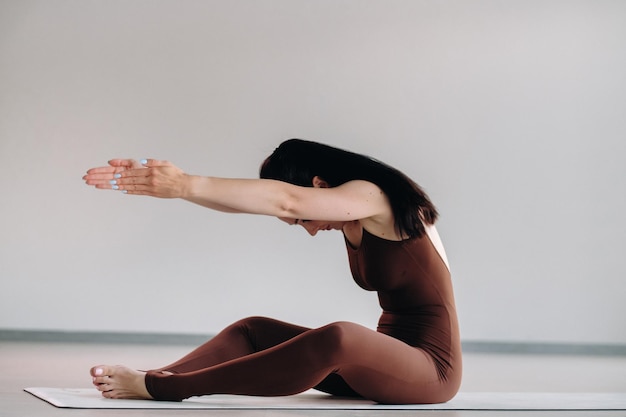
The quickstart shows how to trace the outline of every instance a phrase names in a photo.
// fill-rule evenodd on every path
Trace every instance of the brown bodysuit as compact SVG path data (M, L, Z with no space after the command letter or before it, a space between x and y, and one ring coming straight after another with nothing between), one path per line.
M444 262L427 236L401 241L390 241L375 236L364 230L360 246L356 249L346 240L352 274L357 284L367 290L377 291L383 311L376 331L348 322L336 322L317 329L311 329L261 317L252 317L238 321L180 360L168 366L147 373L145 380L148 391L156 400L180 400L193 396L221 393L266 396L292 395L313 388L336 395L360 396L383 403L439 403L450 399L457 393L461 379L461 346L450 274ZM160 371L170 371L172 376Z

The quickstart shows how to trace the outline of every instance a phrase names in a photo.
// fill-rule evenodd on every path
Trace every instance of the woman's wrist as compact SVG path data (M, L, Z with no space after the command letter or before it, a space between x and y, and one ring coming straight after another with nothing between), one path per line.
M200 181L202 177L194 175L184 174L182 183L181 192L181 198L187 200L197 197L199 193L198 190L200 186Z

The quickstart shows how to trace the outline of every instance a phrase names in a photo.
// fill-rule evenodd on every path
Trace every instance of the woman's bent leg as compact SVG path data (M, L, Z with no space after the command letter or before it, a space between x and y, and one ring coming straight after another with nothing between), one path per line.
M225 362L261 351L284 342L310 329L308 328L264 317L251 317L237 321L229 326L205 343L184 357L173 363L155 370L156 371L165 371L177 374L201 370Z
M148 372L145 379L147 389L153 398L164 400L178 400L198 395L223 393L249 395L274 396L295 394L316 386L332 373L340 375L350 387L363 396L376 401L394 403L442 402L452 397L458 388L456 381L440 381L432 360L422 351L390 337L352 323L339 322L317 329L305 331L280 344L199 370L169 376L156 372Z

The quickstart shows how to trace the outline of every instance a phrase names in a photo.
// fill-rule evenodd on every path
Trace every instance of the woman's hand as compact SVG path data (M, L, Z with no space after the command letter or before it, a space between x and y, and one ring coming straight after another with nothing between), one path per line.
M188 181L188 177L181 169L166 161L159 161L150 159L139 162L129 159L115 159L108 162L110 166L89 169L83 178L87 184L100 189L109 189L118 190L128 194L143 195L164 198L181 198L185 196Z

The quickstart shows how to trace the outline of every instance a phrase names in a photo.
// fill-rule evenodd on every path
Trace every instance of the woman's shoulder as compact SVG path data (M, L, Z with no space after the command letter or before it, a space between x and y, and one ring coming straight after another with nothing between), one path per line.
M353 192L368 193L374 196L386 196L382 189L374 183L366 180L351 180L344 183L334 188L337 190L345 192Z
M360 194L362 198L369 199L380 208L382 208L376 214L365 218L359 219L358 225L352 227L365 230L372 235L385 239L392 240L402 240L402 236L398 235L391 205L387 196L379 186L371 182L363 180L352 180L340 186L347 190L352 190ZM362 234L360 230L357 234Z

